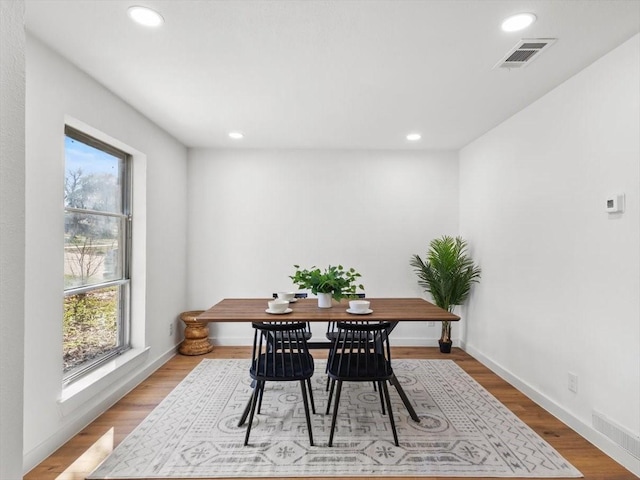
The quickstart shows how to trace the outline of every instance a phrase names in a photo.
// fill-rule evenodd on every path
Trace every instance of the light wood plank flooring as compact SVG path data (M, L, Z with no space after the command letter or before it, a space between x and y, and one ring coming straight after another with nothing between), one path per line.
M136 427L169 392L204 358L249 358L250 349L243 347L216 347L213 352L204 356L186 356L178 355L169 361L132 391L24 477L25 480L83 480L102 459ZM440 354L437 348L415 347L400 347L393 350L393 358L439 359L444 358L453 360L563 455L569 461L584 474L585 480L628 480L638 478L508 384L463 351L455 347L450 355ZM438 480L456 480L450 477L429 477ZM315 350L313 355L320 359L324 352ZM389 480L397 480L401 477L389 477ZM417 477L402 477L407 480Z

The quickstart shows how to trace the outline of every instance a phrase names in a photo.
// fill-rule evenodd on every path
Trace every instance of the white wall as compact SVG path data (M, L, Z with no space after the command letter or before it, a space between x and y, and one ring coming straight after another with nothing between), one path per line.
M431 238L445 234L456 234L458 229L458 161L455 152L432 153L388 151L326 151L304 150L270 151L258 150L228 151L197 149L189 152L189 304L191 309L205 309L226 297L267 297L280 289L295 289L288 277L294 273L294 263L306 267L341 263L346 267L353 267L361 273L367 296L424 296L408 263L413 253L424 254ZM439 329L421 324L401 324L394 333L394 344L437 344ZM246 325L212 325L210 335L219 344L246 344L250 341ZM318 327L313 330L322 338L324 330Z
M0 299L0 478L5 479L21 478L22 468L22 438L24 323L24 317L25 203L24 191L25 187L25 112L25 62L24 1L18 0L11 2L0 1Z
M640 433L640 231L640 36L636 36L513 117L460 151L461 233L471 242L472 253L483 268L482 280L464 314L466 349L502 374L620 462L640 475L640 463L592 430L591 412L600 412L636 436ZM617 192L626 194L626 211L622 214L605 213L606 196ZM578 375L578 393L568 391L568 372Z
M187 155L186 148L106 89L29 35L27 41L26 150L26 264L24 444L24 470L30 469L172 355L181 332L178 314L186 309L186 197ZM143 362L123 377L94 385L95 395L81 394L70 409L57 403L62 393L63 207L64 151L64 123L71 118L80 121L131 148L134 153L133 169L138 182L134 187L134 238L146 238L146 246L134 245L134 264L146 266L141 274L146 280L146 287L132 287L134 297L138 299L138 311L146 311L146 319L137 314L134 323L146 322L145 330L134 334L149 349ZM172 322L175 333L169 336L169 326Z

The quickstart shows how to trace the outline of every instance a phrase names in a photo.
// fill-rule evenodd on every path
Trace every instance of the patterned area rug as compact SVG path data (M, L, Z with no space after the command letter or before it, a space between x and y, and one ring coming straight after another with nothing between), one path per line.
M247 360L204 359L112 453L88 478L92 479L257 477L368 476L551 477L581 477L580 473L541 438L451 360L394 360L394 370L421 419L419 424L410 419L394 387L390 388L400 445L395 447L388 419L381 414L379 397L370 383L344 383L333 447L327 446L332 415L324 415L328 395L325 391L324 360L316 360L316 373L312 379L317 412L312 418L315 446L310 448L299 384L295 382L267 383L261 414L254 419L249 446L243 447L245 428L236 425L251 392Z

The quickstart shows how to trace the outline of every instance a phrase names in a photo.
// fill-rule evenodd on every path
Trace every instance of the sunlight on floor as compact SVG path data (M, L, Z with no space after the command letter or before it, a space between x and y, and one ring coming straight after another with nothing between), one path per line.
M92 471L113 451L114 445L114 428L112 427L101 437L83 453L66 469L62 473L56 477L56 480L84 480L87 475Z

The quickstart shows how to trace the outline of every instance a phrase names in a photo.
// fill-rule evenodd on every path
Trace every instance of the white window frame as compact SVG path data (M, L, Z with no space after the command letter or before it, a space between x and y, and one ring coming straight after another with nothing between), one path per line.
M146 296L147 260L146 247L147 239L147 169L148 157L145 153L91 125L70 115L64 115L64 125L68 125L131 155L132 185L132 210L135 214L132 219L131 272L131 349L99 367L73 383L63 385L61 380L61 388L57 403L60 415L64 417L77 415L78 411L97 398L104 402L106 391L116 392L123 388L128 391L139 382L131 380L130 374L140 375L141 367L149 374L163 362L158 360L150 368L148 364L150 347L146 346L146 320L147 300ZM64 148L61 141L61 155L64 155ZM119 394L114 393L113 400L117 400ZM62 369L59 378L62 380Z
M120 212L98 212L87 209L65 207L65 213L85 213L93 215L101 215L119 219L123 228L121 241L119 247L123 249L121 256L121 267L122 275L120 279L76 287L66 288L64 292L65 297L111 287L117 287L119 292L118 319L118 344L116 348L96 358L79 365L63 375L63 385L68 385L81 379L100 367L110 362L131 348L131 261L132 239L132 201L133 197L132 178L132 156L125 151L115 147L107 141L95 137L78 128L66 124L65 129L65 136L110 154L123 160L124 170L122 177L122 195Z

